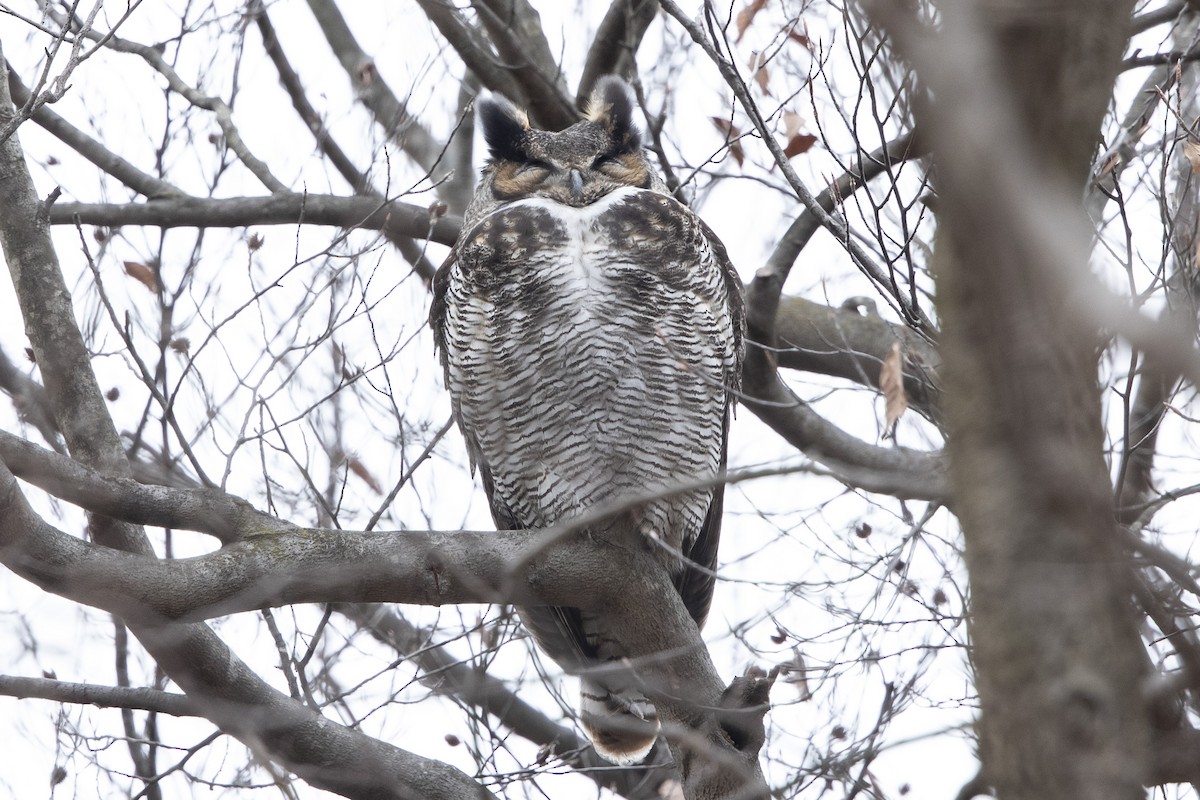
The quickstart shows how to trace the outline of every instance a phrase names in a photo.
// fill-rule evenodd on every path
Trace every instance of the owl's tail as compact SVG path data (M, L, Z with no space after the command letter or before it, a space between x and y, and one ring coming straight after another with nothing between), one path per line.
M633 687L621 687L613 683L583 678L581 684L580 721L599 755L611 762L623 766L639 763L645 758L653 747L657 737L659 726L656 709L640 690Z

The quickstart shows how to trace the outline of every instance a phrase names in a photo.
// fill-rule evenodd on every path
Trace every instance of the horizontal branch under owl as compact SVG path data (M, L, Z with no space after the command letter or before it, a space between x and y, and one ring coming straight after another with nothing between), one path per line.
M241 541L195 559L165 561L125 553L82 541L52 527L30 510L8 470L0 464L0 510L11 523L0 534L0 559L20 575L69 598L145 622L197 620L269 606L319 601L430 603L508 602L535 595L550 602L655 608L660 612L680 604L667 584L636 576L654 561L630 557L628 551L588 538L566 537L563 531L404 532L370 533L298 528L252 510L242 501L214 490L179 490L105 479L68 458L34 447L14 436L0 433L0 457L26 479L95 511L119 512L123 495L125 518L203 530ZM704 650L694 627L659 618L654 628L632 625L630 634L643 644L637 651L651 681L659 674L713 682L699 655ZM1191 738L1156 758L1154 782L1195 775L1188 765L1197 743ZM695 703L685 709L677 696L673 716L694 723ZM597 575L611 574L615 580L596 580ZM683 623L685 609L673 608Z
M722 763L765 792L756 762L762 735L745 735L747 724L761 726L769 678L748 676L752 691L722 685L699 633L659 561L638 556L637 548L595 537L567 537L542 531L376 533L299 529L253 537L199 557L169 561L131 554L84 541L48 525L28 504L13 474L0 464L0 510L10 522L0 533L0 561L19 575L53 593L115 613L133 625L158 627L271 606L310 602L394 602L420 604L529 602L603 609L623 619L621 642L660 712L667 735L685 748L705 753L699 764ZM683 767L684 785L716 779L705 770Z
M671 775L669 754L664 750L650 762L634 768L616 768L604 761L572 729L555 722L522 700L504 681L466 665L440 647L429 647L426 633L411 626L391 604L334 603L333 610L357 623L402 657L410 658L431 678L430 689L487 712L509 730L546 749L551 754L619 795L633 799L659 797L655 787ZM198 529L232 541L258 532L294 530L291 526L253 510L247 503L217 490L201 489L191 482L172 484L180 490L103 477L70 459L58 458L22 439L0 432L0 460L25 480L94 512L119 514L125 518L151 520L181 528ZM62 701L141 708L146 704L130 705L99 690L98 696L81 697L55 682L39 691L28 690L17 678L11 693L0 678L0 694L47 697ZM167 483L161 474L152 480Z
M503 680L469 667L439 647L429 647L426 633L409 624L391 604L333 603L334 611L353 620L401 656L412 659L432 680L429 688L487 712L513 733L543 747L574 768L627 798L659 797L654 788L670 775L667 752L660 753L654 765L644 764L636 768L616 769L602 759L571 729L553 721L521 699ZM0 459L25 480L96 513L118 514L128 520L149 519L175 527L196 528L233 541L256 531L291 530L291 526L255 511L248 503L216 490L201 489L178 474L153 476L155 484L166 484L171 477L176 490L129 480L105 478L68 458L58 458L22 439L0 432ZM175 696L166 697L161 706L142 689L126 698L128 690L89 686L83 694L70 685L45 680L32 689L24 679L0 679L0 695L43 697L60 701L135 708L153 707L165 713L183 713ZM647 769L657 769L657 779L648 779ZM192 703L190 714L201 715ZM137 475L140 461L133 465Z

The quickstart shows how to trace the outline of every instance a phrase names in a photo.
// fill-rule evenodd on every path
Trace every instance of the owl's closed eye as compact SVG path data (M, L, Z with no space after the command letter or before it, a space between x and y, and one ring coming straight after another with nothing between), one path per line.
M525 114L505 100L493 96L479 100L479 120L490 155L479 191L495 204L531 197L544 197L568 206L581 207L595 202L617 188L626 187L661 190L661 182L649 164L642 148L641 134L633 120L634 104L627 86L620 79L609 77L599 82L592 96L585 119L561 132L549 132L532 129Z

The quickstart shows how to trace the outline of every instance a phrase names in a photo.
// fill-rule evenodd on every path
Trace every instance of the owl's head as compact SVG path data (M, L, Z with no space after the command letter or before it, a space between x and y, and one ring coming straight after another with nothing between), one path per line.
M592 93L584 119L559 133L531 129L526 114L500 97L485 97L478 102L478 121L491 154L467 219L479 217L508 202L533 197L546 198L568 206L583 207L624 186L666 192L665 185L649 163L642 147L641 134L633 118L636 105L631 88L620 78L610 75L600 80Z

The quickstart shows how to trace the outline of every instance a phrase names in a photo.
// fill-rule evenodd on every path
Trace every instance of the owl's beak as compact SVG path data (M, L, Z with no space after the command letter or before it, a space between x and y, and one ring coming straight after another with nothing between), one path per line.
M572 168L569 172L568 179L568 183L572 196L577 200L582 199L583 179L582 172L576 168Z

